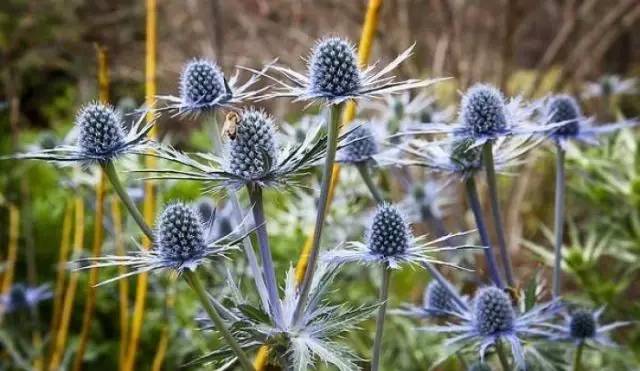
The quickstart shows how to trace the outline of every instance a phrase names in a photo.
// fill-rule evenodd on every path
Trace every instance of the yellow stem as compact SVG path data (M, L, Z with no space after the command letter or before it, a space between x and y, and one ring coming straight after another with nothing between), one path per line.
M64 299L62 307L62 312L59 324L59 328L55 335L54 342L54 347L49 364L49 370L54 371L58 370L64 354L68 331L69 324L72 312L74 300L79 278L79 272L75 271L70 274L69 282L64 295ZM79 257L83 248L84 238L84 201L81 196L75 196L74 200L75 214L73 250L72 257Z
M65 265L67 261L70 248L71 236L71 225L73 214L73 202L70 201L66 208L63 221L61 238L57 269L56 277L56 281L54 293L53 312L51 323L51 332L55 334L59 326L60 316L62 308L63 295L64 291L66 272Z
M127 279L118 280L119 290L120 333L119 358L119 370L124 367L127 349L129 313L129 283ZM123 232L123 224L122 213L119 200L116 196L111 199L111 207L114 232L114 241L116 254L122 256L126 254ZM122 275L127 272L126 267L118 266L118 274Z
M20 227L20 212L19 207L13 204L9 204L9 230L8 253L5 262L5 268L0 292L4 295L8 294L13 283L15 271L15 266L17 258L18 246ZM2 322L3 316L2 309L0 306L0 323Z
M165 306L165 315L160 338L154 358L152 365L152 371L161 371L165 358L168 345L168 340L170 332L170 326L169 313L171 313L175 305L176 298L175 287L177 276L172 276L169 284Z
M152 108L156 94L156 59L157 31L156 23L157 11L157 5L156 0L146 0L146 46L145 69L145 82L146 104L147 108ZM143 321L147 287L148 283L147 273L143 273L138 276L137 283L133 317L128 345L129 349L123 370L128 371L132 371L134 367L136 354ZM154 209L155 205L154 184L150 181L145 181L144 186L144 192L143 215L148 225L152 224L154 220ZM145 156L145 166L149 169L155 167L155 158L151 156ZM145 248L151 247L151 241L145 236L143 243ZM148 133L150 137L155 138L156 132L155 127ZM146 119L151 120L151 112Z
M377 26L380 8L382 4L382 0L369 0L366 14L358 49L358 63L362 66L367 64L370 55L373 39ZM314 232L312 229L307 236L306 240L296 266L296 280L299 285L304 278L308 262L309 255L313 244L313 236ZM327 213L329 209L339 177L340 167L337 163L333 168L332 173L332 181L330 185L327 202L328 202ZM267 362L268 349L264 346L260 348L254 364L255 368L259 371L264 370ZM355 116L355 102L349 101L346 105L343 115L343 124L351 122Z

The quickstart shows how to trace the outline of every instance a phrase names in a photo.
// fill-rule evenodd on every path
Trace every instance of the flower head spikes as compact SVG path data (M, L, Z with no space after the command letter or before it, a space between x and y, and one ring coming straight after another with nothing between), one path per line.
M149 178L162 179L179 179L199 181L207 183L208 189L217 192L227 189L237 189L248 184L255 184L265 187L284 187L297 185L297 179L308 173L309 169L325 156L327 137L323 132L320 124L310 131L302 142L290 143L280 147L276 142L275 130L273 119L262 110L248 109L241 112L237 126L235 139L229 138L224 155L220 157L206 153L198 153L190 156L163 145L156 145L153 155L186 167L188 170L163 169L141 170L139 172L154 174ZM349 131L340 138L341 144Z
M82 108L78 113L75 122L78 134L76 143L71 145L59 145L51 149L44 149L34 152L15 155L11 158L28 159L35 159L66 163L73 162L88 165L96 163L107 163L115 160L119 157L131 153L143 153L148 147L146 135L152 127L152 123L144 125L145 113L141 114L139 118L127 131L120 113L112 107L99 103L91 103Z
M126 256L115 256L111 255L102 257L86 258L76 261L79 265L79 269L89 269L95 267L124 266L132 268L130 272L104 281L100 285L108 283L133 275L154 270L166 269L181 273L185 270L193 271L207 260L223 258L231 251L237 249L236 245L240 243L254 228L243 232L243 223L230 234L217 238L211 234L211 228L201 222L197 210L178 201L165 207L157 220L154 241L154 248L149 250L140 249ZM208 223L214 223L213 219Z
M230 108L254 98L266 89L250 90L259 80L259 75L253 75L244 83L239 83L239 70L227 81L219 66L213 62L205 59L194 59L186 64L180 76L180 96L159 96L158 98L167 102L167 105L159 110L176 111L176 115L196 115L209 112L217 108ZM261 73L269 68L268 64Z
M525 368L525 353L522 343L523 338L536 337L550 337L551 333L547 327L560 309L558 302L554 301L538 305L523 313L519 313L512 305L510 296L497 287L490 286L478 290L470 308L459 313L453 313L454 321L442 326L427 326L423 330L449 334L452 336L445 344L476 345L479 349L480 357L482 361L487 349L500 341L509 343L517 368Z
M317 361L329 364L342 371L358 370L356 363L357 357L349 348L337 342L341 335L358 328L360 322L369 318L378 305L369 305L352 308L327 303L326 297L337 270L321 264L311 286L309 299L303 309L302 321L294 321L294 312L300 298L296 283L294 270L290 269L286 277L282 302L284 322L282 326L275 326L275 322L264 308L256 307L244 300L237 300L226 316L230 326L236 333L236 338L241 339L245 348L252 349L265 344L275 353L286 359L293 370L304 370L313 369ZM224 348L203 356L191 362L188 366L213 362L222 363L226 361ZM242 294L238 290L233 297L242 299ZM210 328L205 321L204 328Z
M0 296L0 306L4 313L10 313L21 310L34 308L39 302L52 298L52 292L47 284L36 287L29 287L21 283L17 283L12 286L7 294Z
M379 150L378 145L370 124L358 123L354 127L345 138L345 144L338 155L338 161L343 163L356 164L365 163L373 161L374 156L378 154Z
M606 325L600 325L600 318L604 311L603 307L594 312L583 309L578 309L569 314L564 312L564 325L549 325L548 327L556 331L551 339L566 341L570 341L579 344L585 342L591 342L597 346L617 346L609 337L608 333L615 329L632 324L631 322L625 321L614 322Z
M422 306L407 305L403 305L401 309L394 311L395 313L419 318L432 317L442 317L447 316L454 312L461 313L464 309L453 299L451 292L446 289L442 284L437 281L433 280L429 284L424 291ZM462 299L464 303L465 298Z
M630 120L614 123L595 126L593 118L584 117L578 103L573 97L566 95L556 95L547 99L544 109L544 116L543 121L549 123L546 133L561 146L565 148L567 140L575 140L590 144L598 144L598 136L602 134L610 133L622 128L634 126L639 123Z
M378 207L366 235L366 243L351 241L338 248L331 250L323 254L322 260L330 264L342 264L352 262L358 262L366 264L386 264L392 269L398 268L403 264L414 264L428 263L441 264L463 269L459 266L438 260L432 257L432 253L478 247L468 245L435 247L434 245L456 236L467 234L468 232L447 235L431 241L426 241L426 236L414 237L404 217L398 208L389 204L383 204Z
M378 70L375 65L360 69L358 65L354 46L345 39L337 37L330 37L319 40L312 52L308 62L308 73L304 74L282 66L271 66L271 68L282 75L282 79L264 73L260 73L266 77L274 81L279 87L262 97L266 99L276 97L290 97L298 101L322 101L329 105L338 104L347 100L353 100L379 97L385 94L397 93L409 89L425 87L440 80L422 80L414 79L402 81L395 81L395 77L390 74L397 66L412 54L413 46L407 49L388 65Z

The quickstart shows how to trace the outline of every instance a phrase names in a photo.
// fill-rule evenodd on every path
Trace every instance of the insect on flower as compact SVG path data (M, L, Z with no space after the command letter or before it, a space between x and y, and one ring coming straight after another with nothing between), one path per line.
M232 111L232 112L227 113L224 124L222 130L223 137L227 138L231 140L235 140L237 135L237 125L239 124L240 118L237 113Z

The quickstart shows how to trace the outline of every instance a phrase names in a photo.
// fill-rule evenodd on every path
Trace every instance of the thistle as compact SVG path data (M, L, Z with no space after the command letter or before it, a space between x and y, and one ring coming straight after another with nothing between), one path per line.
M617 321L603 326L600 322L600 318L604 311L604 306L594 312L583 309L578 309L570 313L563 313L564 321L564 325L550 325L549 328L555 330L552 337L553 340L568 341L572 342L579 346L584 343L591 343L594 347L605 346L616 347L616 344L609 338L608 333L618 328L632 324L627 321Z
M482 362L486 351L490 346L500 347L500 343L504 341L510 345L511 351L517 367L521 368L525 367L525 353L521 341L526 338L543 337L552 336L548 327L560 309L557 300L535 306L525 313L519 313L513 308L510 297L502 290L494 286L490 286L477 291L471 307L459 313L452 313L453 322L440 326L427 326L423 330L449 334L453 336L444 344L449 345L457 344L461 345L478 346L481 360Z
M461 297L455 292L452 294L451 290L456 290L449 285L450 289L444 286L443 283L433 280L427 286L424 291L422 304L421 306L409 305L404 305L398 310L392 311L397 314L420 318L443 317L449 316L453 312L462 312L466 306L466 298ZM454 294L459 296L456 298L453 296ZM462 304L457 302L462 300Z
M30 310L36 307L41 302L50 299L53 295L49 287L47 284L36 287L30 287L21 283L17 283L12 286L7 294L0 296L0 308L3 313L11 313L23 310Z
M263 99L278 97L288 97L293 98L297 101L321 101L329 105L339 104L347 100L369 99L414 88L425 87L441 80L422 80L414 79L396 82L394 77L389 75L399 64L412 55L413 46L407 49L388 65L377 70L374 66L359 68L354 46L347 40L337 37L323 38L316 43L308 62L308 70L306 74L281 66L276 65L271 68L282 75L282 79L262 72L251 70L268 78L275 82L278 88L269 93L262 96Z
M345 145L338 154L338 162L353 164L360 164L372 162L375 155L377 155L379 151L378 145L370 124L360 123L356 123L353 128L345 138Z
M194 59L185 65L181 74L179 88L180 92L179 96L166 95L157 97L166 102L166 106L159 109L159 111L175 111L177 115L197 115L211 112L218 108L232 108L241 103L252 100L259 94L263 92L266 88L250 90L259 80L259 75L253 75L244 83L239 83L239 75L237 71L228 81L217 64L207 59ZM262 72L269 68L267 64Z
M111 107L100 103L91 103L80 109L75 120L75 125L78 131L78 135L75 145L59 145L50 149L43 149L33 152L14 155L8 158L45 160L62 163L77 163L87 166L97 163L102 164L107 164L126 154L140 154L148 148L148 143L145 137L152 127L152 122L143 126L145 115L141 114L139 118L127 131L120 113Z

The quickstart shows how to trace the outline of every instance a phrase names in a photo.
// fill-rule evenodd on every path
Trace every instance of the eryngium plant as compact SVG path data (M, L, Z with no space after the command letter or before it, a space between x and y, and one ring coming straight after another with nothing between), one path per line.
M434 280L430 282L424 291L423 298L421 306L409 305L403 305L401 309L392 311L395 314L405 315L418 318L443 317L447 316L452 312L460 312L465 309L463 306L459 305L452 295L452 293L440 283ZM460 298L465 303L466 305L466 298Z
M374 158L374 156L378 154L379 148L372 130L370 126L372 124L358 123L349 133L346 137L344 147L339 151L337 161L339 162L351 164L362 164L372 162Z
M30 287L21 283L17 283L10 287L8 294L0 295L0 312L5 313L11 313L23 310L29 310L34 308L41 302L50 299L53 295L48 284L35 287Z
M578 309L570 313L563 313L564 317L564 325L553 325L549 327L555 330L553 339L563 341L568 341L580 345L587 342L596 347L606 346L615 347L616 345L608 336L611 331L624 326L630 325L632 322L624 321L619 321L604 325L600 324L600 318L604 311L604 306L594 312L583 309Z

